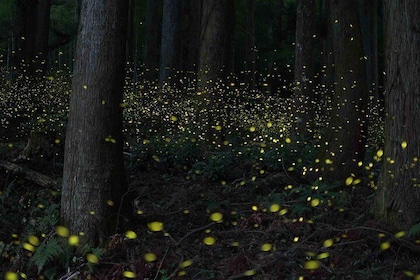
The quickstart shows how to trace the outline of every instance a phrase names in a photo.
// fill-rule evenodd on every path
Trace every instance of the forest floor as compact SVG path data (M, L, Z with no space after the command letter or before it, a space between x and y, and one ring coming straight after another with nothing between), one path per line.
M0 277L7 280L34 279L300 279L420 279L420 245L418 239L420 224L404 232L376 220L370 213L379 167L378 153L383 142L383 123L369 121L370 141L360 175L348 177L344 182L313 181L303 176L316 158L316 143L292 141L287 132L293 122L290 112L291 105L277 96L263 93L234 90L223 95L220 103L233 105L214 114L230 121L231 139L218 147L208 146L195 122L196 94L194 90L162 95L141 85L127 85L124 112L125 153L127 176L133 200L133 217L126 218L124 231L107 234L105 242L100 247L78 246L78 238L59 225L60 195L63 162L65 126L70 92L68 78L47 80L47 94L34 95L5 83L0 90ZM328 101L325 94L319 102L314 122L321 131L328 122ZM27 146L27 138L31 131L38 131L39 135L31 145ZM29 160L20 156L24 148L33 154ZM223 127L215 126L215 131L221 131Z
M286 279L420 279L419 246L403 232L399 233L374 219L369 211L374 193L373 189L363 183L343 187L338 184L302 184L299 177L285 169L261 172L256 176L251 176L251 170L256 167L252 162L231 160L223 167L226 180L215 180L196 170L192 172L163 165L155 160L132 164L137 154L127 152L128 179L135 198L133 205L135 217L126 222L127 232L110 235L105 245L100 248L88 248L98 259L92 260L80 255L67 244L68 250L55 248L53 240L63 238L58 236L56 230L60 199L58 186L43 187L24 177L24 173L5 172L5 167L0 167L1 205L0 220L0 271L19 272L21 278L32 279ZM35 156L32 160L18 162L17 165L39 173L60 181L62 166L57 161ZM1 145L2 160L12 161L24 145L16 143L12 146ZM29 243L40 247L33 250L23 245ZM31 236L37 236L40 246L31 240ZM9 275L5 279L16 279Z

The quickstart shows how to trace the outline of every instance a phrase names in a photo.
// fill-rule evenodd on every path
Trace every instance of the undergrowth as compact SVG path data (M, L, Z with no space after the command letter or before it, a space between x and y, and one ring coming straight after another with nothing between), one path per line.
M380 167L377 151L382 145L382 124L378 120L371 128L371 135L361 177L352 174L345 182L329 182L319 179L309 179L310 165L316 160L318 140L294 139L290 130L293 119L290 100L262 93L235 89L226 92L221 103L236 104L231 109L218 112L228 123L205 124L197 120L194 109L197 105L196 93L190 89L162 94L154 86L126 83L124 122L126 166L131 190L134 195L133 208L136 217L128 222L125 231L108 236L107 242L98 248L91 248L79 243L78 237L59 225L60 188L43 188L10 172L0 178L0 270L7 279L240 279L248 277L258 279L419 279L420 268L417 263L419 249L413 240L418 236L420 229L417 225L407 232L396 232L375 220L369 212ZM18 163L58 179L61 175L65 126L68 109L69 84L59 77L52 77L43 84L44 95L35 95L37 102L33 108L33 93L6 83L0 91L1 146L0 155L3 160L12 160L18 154L30 132L35 129L47 138L49 158L40 151L32 159ZM322 129L327 121L320 108L316 120L318 129ZM222 136L212 142L207 139L209 132Z

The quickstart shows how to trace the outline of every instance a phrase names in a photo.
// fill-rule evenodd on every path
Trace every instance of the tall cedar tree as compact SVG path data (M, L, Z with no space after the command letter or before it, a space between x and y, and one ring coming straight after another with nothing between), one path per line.
M147 6L145 24L144 51L145 76L145 80L149 82L158 82L159 55L160 34L159 29L161 19L159 12L159 8L161 5L161 0L147 0Z
M297 134L301 137L305 138L312 128L309 121L315 116L312 109L314 106L310 103L314 101L313 95L314 62L314 34L315 30L316 0L297 0L297 7L296 38L295 47L295 68L294 72L295 90L295 102L297 121Z
M74 72L72 83L72 94L70 104L70 111L66 138L61 207L61 214L62 222L74 234L84 233L83 237L84 241L94 244L102 241L104 236L107 232L106 227L111 212L116 212L122 197L127 188L126 180L124 172L122 126L122 104L125 69L125 53L127 18L127 1L112 0L82 0L81 14Z
M382 171L379 179L378 190L375 197L374 210L378 218L386 220L401 229L409 227L419 221L420 213L420 111L420 23L420 2L416 0L404 0L400 1L388 0L386 4L387 25L386 32L386 71L387 75L386 79L385 114L385 142Z
M201 94L202 105L200 111L197 115L200 119L207 123L208 137L210 141L221 140L220 133L212 128L218 124L223 127L226 121L226 113L221 100L226 84L228 75L232 73L233 69L233 37L235 20L234 5L234 0L210 0L202 2L200 55L198 75L198 90ZM217 119L213 118L217 115Z
M244 78L246 83L247 83L250 90L254 90L256 85L256 70L257 52L255 38L255 0L247 0L246 9L246 47L245 54L246 52L245 65L245 73Z
M163 14L161 38L160 70L159 84L161 88L166 84L169 85L173 85L173 80L176 70L180 70L178 61L180 45L181 19L181 12L183 4L183 0L164 0L163 5Z
M16 17L14 25L14 51L12 57L13 68L12 73L18 84L17 90L19 95L26 90L26 94L30 95L35 108L34 112L41 112L45 108L40 108L37 98L43 97L45 77L48 64L48 49L51 0L16 0ZM29 136L27 144L19 156L21 158L30 158L40 147L42 142L46 142L41 140L42 136L39 132L32 130Z
M341 1L339 0L330 0L330 15L332 20L330 21L333 25L333 48L335 75L334 84L334 93L331 100L332 107L329 126L324 135L322 141L323 149L320 156L323 178L327 180L343 180L352 175L356 176L359 171L358 163L362 160L364 155L366 138L365 117L366 112L365 108L367 100L367 86L365 78L365 63L363 57L363 51L361 34L356 0Z

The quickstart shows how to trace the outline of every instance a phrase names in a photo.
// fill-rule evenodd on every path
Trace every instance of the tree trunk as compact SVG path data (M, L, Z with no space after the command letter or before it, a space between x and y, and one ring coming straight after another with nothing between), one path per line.
M169 86L174 85L174 75L179 68L178 57L179 58L181 22L181 9L183 4L183 0L164 0L163 9L163 15L161 44L160 63L160 73L159 84L162 89L166 83Z
M133 77L133 75L137 72L133 70L134 64L134 17L135 1L133 0L126 0L128 1L127 26L126 47L126 69L127 75L128 73L133 80L137 77Z
M201 20L202 12L201 14L202 8L202 0L191 0L188 4L189 9L188 10L188 30L187 32L188 40L186 48L187 48L187 55L184 61L185 65L183 67L184 70L190 71L195 74L196 74L198 70L199 60L200 44ZM193 75L194 77L197 75Z
M247 83L250 90L254 90L256 85L255 79L256 75L256 67L257 51L255 41L255 0L247 0L246 23L246 50L245 80Z
M36 39L34 48L34 52L35 56L33 59L33 68L31 72L35 74L39 78L43 78L47 72L48 64L48 50L49 34L50 16L51 0L38 0L37 16L36 33Z
M159 56L160 28L159 8L160 4L160 0L147 0L147 6L145 26L145 34L144 53L145 75L145 80L149 82L157 82L158 80Z
M357 11L357 0L351 0L345 1L337 0L331 0L330 5L330 12L334 20L333 25L333 51L335 67L335 91L332 97L331 104L332 108L329 126L322 140L324 148L320 156L322 167L322 173L325 180L344 180L352 174L356 175L359 171L358 162L362 160L364 155L366 138L365 117L365 110L367 99L367 87L365 77L365 63L363 57L362 41Z
M305 138L312 130L312 126L309 121L313 119L314 115L312 102L314 102L313 91L314 68L314 38L315 28L316 6L316 0L297 0L297 7L296 37L295 48L295 68L294 72L295 88L294 92L297 122L297 135L301 138Z
M214 129L215 126L224 128L227 118L224 105L221 100L227 81L227 77L233 70L233 49L234 15L234 1L230 0L212 0L202 2L202 11L200 52L200 56L198 76L198 92L200 93L201 107L197 116L207 124L207 136L211 142L220 141L222 132Z
M39 108L39 98L44 97L45 80L48 64L48 48L51 0L35 0L31 1L19 0L16 3L16 17L14 33L16 50L15 50L13 66L13 76L18 83L18 92L14 94L27 94L32 100L34 107L32 119L36 119L37 115L45 108ZM39 149L39 139L43 136L33 128L28 138L28 144L19 156L19 159L24 158L24 159L32 157Z
M32 77L32 70L33 72L32 62L35 53L37 20L38 6L38 0L16 0L16 13L14 27L14 37L15 41L14 44L15 48L12 57L12 65L13 71L12 77L22 81L23 75L24 72L26 77Z
M407 0L399 1L387 0L386 5L387 24L386 31L387 42L386 47L386 92L385 101L386 105L385 126L385 142L382 171L379 179L377 192L375 198L374 211L378 218L388 221L400 229L407 229L419 220L420 214L420 161L420 79L420 42L419 38L420 28L420 2L416 0Z
M106 233L106 225L110 213L117 211L123 195L127 191L127 186L124 172L122 126L122 104L125 62L125 50L127 21L127 1L111 0L106 1L96 0L82 0L80 27L76 53L76 59L72 84L72 92L66 139L61 207L61 214L62 222L74 234L84 233L80 238L85 242L96 244L101 241Z

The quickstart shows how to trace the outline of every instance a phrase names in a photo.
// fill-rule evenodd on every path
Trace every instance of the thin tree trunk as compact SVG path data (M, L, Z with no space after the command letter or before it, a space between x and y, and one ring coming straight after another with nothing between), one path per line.
M180 70L178 61L180 45L181 17L182 0L164 0L163 9L163 13L161 45L160 62L160 73L159 84L161 88L166 84L170 86L174 86L174 76L177 70Z
M247 83L250 90L254 90L256 85L255 81L256 73L256 65L257 53L255 41L255 0L247 0L246 25L246 31L247 29L246 38L246 51L245 79Z
M145 34L144 53L145 75L145 80L151 82L157 82L158 80L159 57L160 29L160 21L159 14L160 0L147 0L147 6L145 26Z
M134 56L134 14L135 0L128 0L128 8L127 19L128 17L127 25L126 56L126 60L125 58L127 65L126 64L127 72L125 73L130 74L131 78L135 79L134 78L133 76L135 72L133 68L134 64L134 60L133 62Z
M312 102L314 102L313 91L315 66L314 68L314 34L315 30L316 0L298 0L297 5L296 41L295 44L295 68L294 72L295 88L294 92L297 121L297 135L302 138L304 138L312 132L312 126L310 122L313 119L314 115Z
M122 101L124 80L126 32L127 24L127 2L116 0L82 0L80 27L77 46L76 59L72 84L72 94L70 104L70 111L66 138L61 208L62 223L74 234L84 233L80 238L85 242L93 244L103 241L104 234L108 234L106 226L111 213L116 213L120 204L123 194L128 190L124 172L122 126Z
M200 45L201 24L202 8L202 0L193 0L189 2L190 7L189 10L188 39L186 63L185 70L190 71L196 74L198 70L199 61Z

